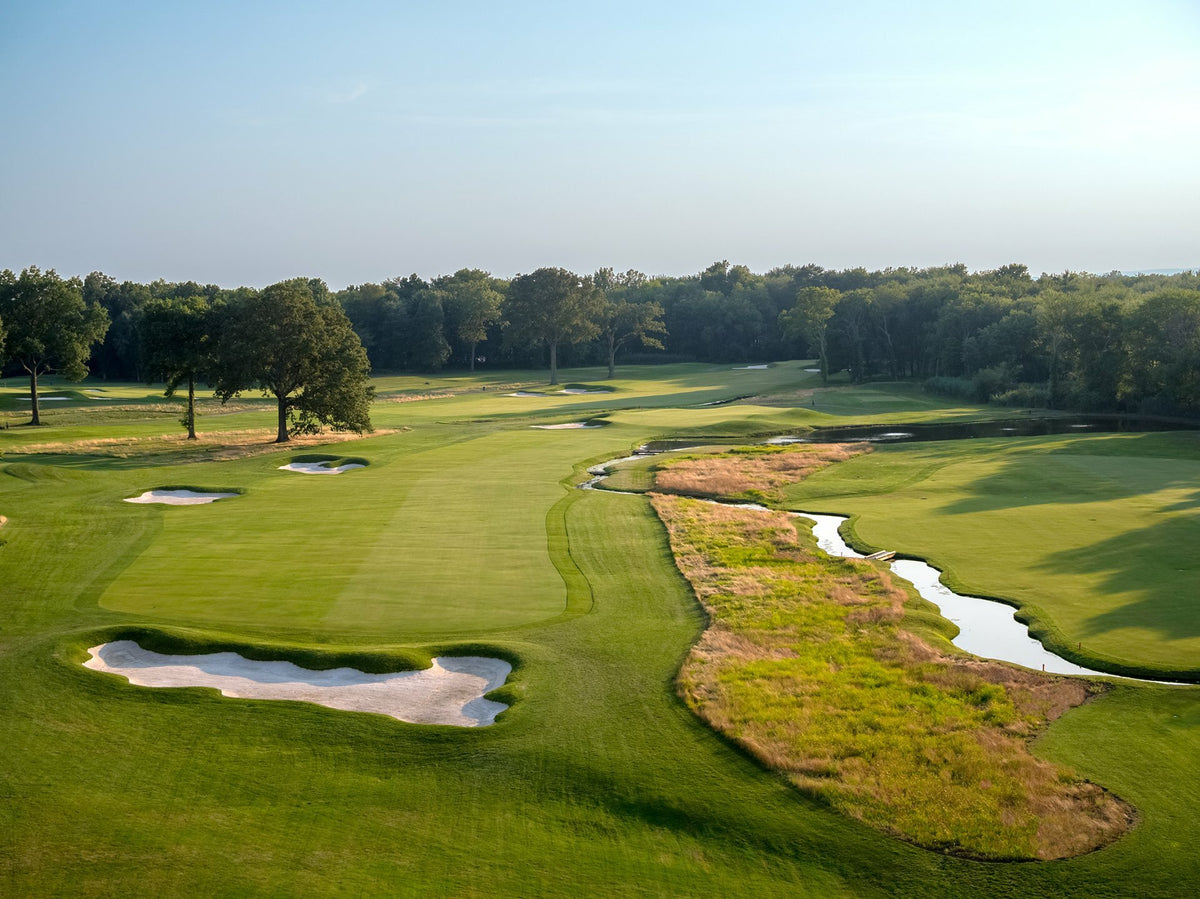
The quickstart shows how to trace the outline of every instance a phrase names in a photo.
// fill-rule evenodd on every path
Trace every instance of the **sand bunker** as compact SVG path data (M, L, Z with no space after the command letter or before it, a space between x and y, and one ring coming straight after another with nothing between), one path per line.
M515 397L526 397L545 398L546 394L526 391L518 391L509 393L504 396Z
M125 499L124 502L144 504L193 505L211 503L221 499L236 497L237 493L205 493L184 489L170 490L160 489L147 491L139 496Z
M66 401L72 398L69 397L60 396L39 396L39 402L54 401ZM32 397L19 397L18 400L32 402Z
M232 652L197 655L166 655L143 649L135 641L123 640L92 647L85 667L126 677L131 684L150 687L211 687L232 698L288 700L309 702L341 710L381 714L411 723L474 727L490 725L507 705L482 698L486 693L503 685L512 668L503 660L480 657L436 657L430 669L384 674L369 674L348 667L319 671L302 668L287 661L252 661Z
M767 364L756 364L754 365L749 365L736 367L732 370L767 370L770 366Z
M309 474L339 474L346 471L366 467L362 464L350 463L337 467L330 467L330 462L294 462L279 467L280 470L294 471Z
M573 395L596 394L604 394L612 391L601 389L571 388L566 388L558 392L562 394Z
M569 422L567 423L545 425L533 425L531 428L552 430L571 429L584 429L599 428L603 425L589 422Z

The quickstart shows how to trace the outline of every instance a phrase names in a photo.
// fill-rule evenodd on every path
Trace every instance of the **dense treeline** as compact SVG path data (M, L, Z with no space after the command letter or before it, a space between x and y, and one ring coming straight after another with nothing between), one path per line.
M816 265L784 266L759 275L740 265L718 262L693 276L661 277L603 269L587 277L551 267L507 280L471 268L427 281L415 275L352 286L332 294L320 280L305 281L317 303L341 307L376 372L551 366L553 380L558 365L613 364L620 353L625 361L764 361L801 357L818 358L825 376L844 371L855 382L876 378L917 378L933 389L975 400L990 400L1026 406L1200 415L1200 275L1044 274L1035 280L1021 264L973 274L962 264L928 269L826 270ZM90 363L93 373L103 378L144 380L163 377L162 365L149 366L141 330L146 311L162 303L203 302L216 307L245 305L259 291L186 282L120 283L98 272L76 283L85 307L104 309L110 324ZM7 271L0 287L18 279Z

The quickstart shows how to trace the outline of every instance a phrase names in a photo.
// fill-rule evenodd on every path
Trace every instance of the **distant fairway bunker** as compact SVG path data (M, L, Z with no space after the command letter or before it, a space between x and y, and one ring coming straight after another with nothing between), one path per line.
M553 424L531 425L531 428L546 430L562 430L585 429L592 429L604 427L607 422L595 420L591 421L582 421Z
M196 655L168 655L145 649L132 640L119 640L92 647L84 667L125 677L133 685L148 687L212 687L229 698L304 701L340 710L380 714L410 723L476 727L491 725L507 705L484 698L486 694L503 686L513 667L501 659L472 656L433 658L430 669L374 674L347 667L320 670L306 669L287 661L258 661L230 651Z
M369 463L366 459L316 455L294 456L292 461L284 465L278 467L278 470L321 475L340 474L347 471L366 467Z
M565 395L573 396L577 395L608 394L616 392L614 387L607 385L598 385L579 383L565 384L561 389L531 390L518 390L503 395L511 397L540 398L544 399L558 397Z
M231 492L201 491L189 488L164 487L146 491L138 496L125 498L124 502L139 504L192 505L208 504L224 499L237 497L241 493Z

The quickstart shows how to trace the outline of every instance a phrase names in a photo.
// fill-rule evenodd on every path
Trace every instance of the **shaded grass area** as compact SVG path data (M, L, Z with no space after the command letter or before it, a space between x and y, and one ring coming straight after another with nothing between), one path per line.
M1038 729L1087 697L1085 683L990 665L979 665L938 653L903 625L905 593L892 584L890 574L864 561L822 558L810 537L801 542L788 516L720 506L655 493L654 507L667 526L678 563L714 620L680 672L680 691L698 714L772 768L786 772L793 783L849 815L933 849L986 858L1057 858L1085 853L1118 837L1132 821L1132 811L1101 789L1029 754L1026 743Z
M1200 561L1200 437L1190 432L978 440L882 447L872 454L818 474L786 491L786 507L851 515L852 536L862 547L888 547L925 559L945 572L945 581L962 593L997 597L1018 606L1031 631L1054 651L1088 667L1161 679L1200 679L1200 613L1195 590Z

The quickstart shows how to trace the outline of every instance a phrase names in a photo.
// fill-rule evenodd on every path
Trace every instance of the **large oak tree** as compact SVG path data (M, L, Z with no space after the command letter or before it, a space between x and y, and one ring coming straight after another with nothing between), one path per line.
M42 273L37 267L28 267L15 279L10 271L0 278L0 317L7 330L7 357L19 363L30 378L31 425L41 425L37 382L40 375L56 371L70 380L83 380L88 374L87 363L93 347L103 339L109 324L108 316L98 304L84 302L81 282L76 278L64 280L52 269Z
M636 299L637 292L647 284L647 277L634 269L618 275L610 268L602 268L593 277L594 284L604 292L597 323L607 350L609 380L615 377L615 357L618 350L636 341L645 347L664 349L661 337L667 333L663 320L663 308L656 302Z
M497 282L485 271L474 269L461 269L453 274L434 280L434 286L442 295L448 325L450 325L455 339L469 346L469 369L474 372L478 345L487 338L488 328L500 321L503 295L497 288Z
M557 352L559 345L592 339L599 333L597 321L603 294L594 286L591 277L582 277L561 268L541 268L529 274L516 276L511 283L503 308L506 321L506 335L510 341L544 342L550 351L551 385L558 385L557 366Z
M141 340L141 353L146 372L152 378L160 378L165 381L164 395L170 399L182 383L187 383L187 400L183 420L190 440L196 439L195 424L195 382L198 377L213 367L215 346L214 331L216 311L204 296L153 300L144 305L138 328Z
M224 402L248 389L257 388L276 398L278 409L277 443L287 442L292 435L319 432L322 426L361 433L372 429L368 409L374 392L368 381L370 368L367 355L341 306L331 299L323 282L295 279L272 285L231 305L221 327L214 381L215 394Z

